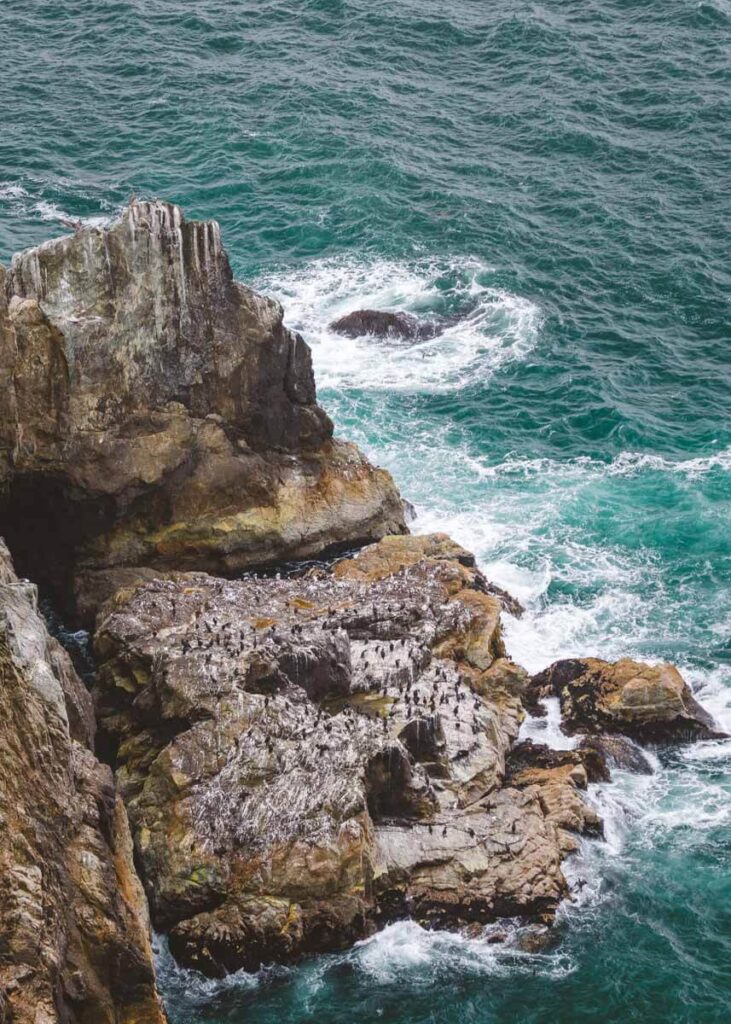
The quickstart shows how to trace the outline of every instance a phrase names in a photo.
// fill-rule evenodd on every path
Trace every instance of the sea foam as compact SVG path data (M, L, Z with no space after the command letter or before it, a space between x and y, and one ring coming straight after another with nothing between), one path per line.
M287 324L303 332L312 349L320 389L357 387L376 390L449 392L469 385L473 380L482 381L504 363L524 357L536 345L541 318L540 309L529 300L489 285L490 268L478 260L401 262L384 260L361 262L354 259L328 259L314 261L303 268L264 275L256 283L259 290L273 294L284 304ZM329 324L349 311L368 308L408 312L426 317L444 314L457 315L460 319L429 340L399 341L369 337L348 338L330 331Z

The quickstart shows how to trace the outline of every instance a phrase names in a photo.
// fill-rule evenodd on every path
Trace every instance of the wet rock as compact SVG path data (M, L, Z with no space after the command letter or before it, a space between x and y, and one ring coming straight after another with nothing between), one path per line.
M446 318L439 318L432 320L422 320L413 315L402 312L394 312L364 309L351 312L330 323L330 329L340 334L353 338L369 335L383 338L416 341L430 339L438 335L452 322Z
M611 767L639 774L653 774L654 770L652 765L640 747L626 737L619 735L613 736L586 736L580 743L578 749L583 755L587 752L594 751Z
M132 863L132 846L126 814L109 768L99 763L91 750L91 701L64 651L49 635L36 609L35 589L15 576L7 549L0 541L0 993L5 1019L16 1024L32 1024L73 1021L106 1024L163 1024L164 1015L156 993L145 897Z
M70 599L73 591L89 622L101 593L108 594L119 569L141 566L148 570L202 569L225 574L287 558L307 557L331 546L360 543L405 530L402 502L388 473L373 468L355 447L332 439L332 423L317 403L309 348L299 335L284 328L282 307L234 280L215 222L185 221L179 208L165 202L133 202L113 226L89 227L14 256L9 272L0 271L0 361L4 385L0 392L0 527L24 572Z
M571 750L556 750L545 744L536 743L529 739L515 744L511 749L506 766L507 775L511 780L535 769L546 769L550 770L567 766L583 766L588 782L603 782L611 779L603 742L606 738L611 742L613 738L599 737L596 745L590 740Z
M557 695L561 703L562 727L567 734L614 732L623 733L641 742L657 743L716 738L724 735L713 719L695 699L689 687L675 667L668 664L652 666L626 659L613 663L589 658L559 661L532 678L530 692L535 699L550 695Z
M95 697L101 731L116 748L117 781L126 798L139 863L157 928L169 931L174 955L209 974L348 945L385 922L409 914L424 923L455 927L517 915L549 921L567 888L560 866L570 828L587 829L590 819L556 809L561 787L578 794L574 778L504 785L506 758L523 718L519 700L502 690L497 700L479 693L475 684L503 653L498 599L487 593L470 557L443 537L386 539L326 572L318 569L297 578L245 578L233 582L188 572L119 592L101 611L95 644L100 664Z

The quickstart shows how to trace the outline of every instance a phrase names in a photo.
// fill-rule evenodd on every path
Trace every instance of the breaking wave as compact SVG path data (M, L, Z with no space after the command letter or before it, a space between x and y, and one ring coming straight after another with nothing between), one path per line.
M364 263L353 259L326 259L313 261L301 269L264 275L256 282L258 289L276 296L284 305L287 324L303 333L312 349L319 388L324 389L352 388L391 391L451 392L483 380L505 363L523 358L536 345L541 319L540 309L527 299L509 293L491 284L492 270L480 261L417 261L413 263L379 260ZM400 342L370 337L348 338L331 331L328 325L340 316L357 309L405 311L425 319L446 315L457 320L430 340Z

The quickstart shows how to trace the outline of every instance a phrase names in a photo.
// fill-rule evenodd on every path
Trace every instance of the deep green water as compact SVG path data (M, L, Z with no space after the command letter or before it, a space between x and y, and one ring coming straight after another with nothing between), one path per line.
M532 670L566 654L633 655L676 660L712 711L731 728L731 2L686 0L523 2L519 0L197 0L3 0L0 78L0 259L61 231L59 216L111 217L132 193L176 199L190 215L218 218L238 276L278 295L313 347L321 397L339 427L390 469L418 510L417 529L444 528L477 552L486 571L528 604L525 619L508 623L509 650ZM213 985L174 969L162 950L162 974L174 1024L352 1022L724 1022L731 1019L731 744L705 744L665 753L652 780L621 778L593 793L607 819L608 842L588 844L571 872L589 881L560 922L554 951L523 955L400 924L347 954ZM423 312L463 312L465 320L433 341L413 346L335 339L325 327L334 314L367 304Z

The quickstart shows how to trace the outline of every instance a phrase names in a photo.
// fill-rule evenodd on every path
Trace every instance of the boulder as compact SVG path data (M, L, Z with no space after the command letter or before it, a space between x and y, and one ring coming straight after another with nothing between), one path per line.
M407 313L364 309L350 312L329 324L331 330L348 337L355 338L369 335L382 338L414 341L431 339L441 333L452 321L442 318L431 320L421 320L415 316Z
M310 352L302 337L284 327L282 307L234 280L216 222L186 221L178 207L168 203L134 201L110 227L86 227L15 256L7 273L0 269L0 484L0 526L23 572L70 600L73 590L89 621L99 591L107 592L106 575L140 565L147 570L194 569L228 574L283 559L303 558L340 545L352 545L405 531L403 507L390 475L371 466L356 448L332 438L332 423L317 402Z
M713 719L695 699L689 687L675 667L668 664L652 666L625 658L615 663L590 658L559 661L531 679L530 694L533 700L553 694L561 700L562 728L569 735L577 733L622 733L641 742L658 743L718 738L724 735Z
M115 756L118 784L126 799L139 865L156 927L169 933L171 949L181 962L212 975L346 946L386 922L408 914L421 921L455 928L508 916L549 921L568 889L560 867L569 829L594 829L592 817L555 809L562 789L577 791L574 778L553 779L550 800L542 782L505 784L506 758L523 718L519 700L502 690L497 701L480 694L474 684L503 653L498 599L485 593L480 576L453 544L449 558L444 538L428 537L397 545L390 537L326 571L317 569L296 577L225 580L198 573L174 574L119 591L100 611L95 643L100 666L94 692L100 731Z
M166 1020L156 992L145 896L132 864L132 844L124 805L117 794L111 770L97 760L92 751L93 717L90 696L76 675L67 654L49 634L37 611L35 587L16 578L6 547L0 541L0 1008L13 1024L159 1024Z

